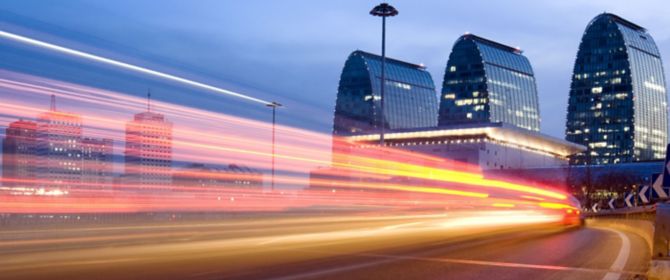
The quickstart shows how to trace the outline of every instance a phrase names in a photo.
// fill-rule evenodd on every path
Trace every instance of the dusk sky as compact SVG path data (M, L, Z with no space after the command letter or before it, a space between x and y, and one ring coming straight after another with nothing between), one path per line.
M276 100L286 105L278 120L284 124L329 133L340 72L349 53L357 49L379 53L381 21L367 14L376 1L233 1L60 1L56 2L12 0L0 4L0 29L185 76L268 100ZM400 13L388 22L387 53L390 57L427 65L440 92L445 67L453 42L466 31L513 46L521 47L534 68L539 90L543 132L560 138L564 137L566 107L573 64L582 33L590 19L605 11L615 13L648 29L660 48L666 70L670 53L670 18L665 16L670 7L666 1L602 1L392 1ZM245 103L132 75L98 65L70 59L5 41L0 41L0 68L84 84L140 96L151 86L157 99L252 118L269 118L267 109L260 105Z

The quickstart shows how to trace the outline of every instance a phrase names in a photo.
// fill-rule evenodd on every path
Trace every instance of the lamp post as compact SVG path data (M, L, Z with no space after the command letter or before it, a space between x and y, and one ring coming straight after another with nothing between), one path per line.
M382 48L381 71L381 80L380 99L381 114L380 121L381 125L380 138L380 146L384 146L385 117L384 108L385 99L384 95L385 89L385 59L386 61L385 52L385 35L386 17L396 16L398 12L395 8L387 3L381 3L373 8L370 12L371 15L376 16L382 17Z
M272 108L272 144L271 177L271 191L274 192L275 182L275 137L276 115L276 111L277 107L282 107L282 104L273 101L272 103L266 104L266 106Z

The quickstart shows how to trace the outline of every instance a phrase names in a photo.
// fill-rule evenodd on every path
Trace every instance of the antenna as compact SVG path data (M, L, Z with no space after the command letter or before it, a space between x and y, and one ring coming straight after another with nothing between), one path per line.
M147 112L151 112L151 90L149 87L147 94Z
M52 94L51 96L50 109L52 111L56 111L56 99L55 95Z

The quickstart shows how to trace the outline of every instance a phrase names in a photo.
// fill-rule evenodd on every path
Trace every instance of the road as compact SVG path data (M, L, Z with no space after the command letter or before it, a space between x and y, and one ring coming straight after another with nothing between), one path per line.
M212 221L82 226L53 226L4 229L0 231L0 279L348 279L633 279L645 271L649 253L645 241L635 234L605 228L577 227L568 228L545 222L543 214L498 211L432 215L367 215L340 217L302 217L235 219L227 221Z

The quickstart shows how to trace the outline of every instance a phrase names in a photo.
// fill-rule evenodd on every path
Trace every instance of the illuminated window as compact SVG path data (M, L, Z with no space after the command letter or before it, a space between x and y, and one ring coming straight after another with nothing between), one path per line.
M456 70L456 66L451 66L449 69L450 72L455 72Z

